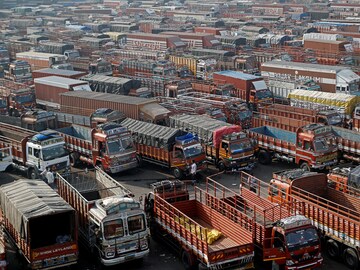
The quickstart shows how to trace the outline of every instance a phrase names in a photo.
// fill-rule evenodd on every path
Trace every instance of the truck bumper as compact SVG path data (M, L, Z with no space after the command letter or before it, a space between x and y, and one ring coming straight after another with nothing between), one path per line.
M236 161L230 161L227 167L229 170L234 171L242 171L244 170L251 171L256 167L257 163L255 160L248 160L244 161L238 160Z
M313 164L312 167L313 169L318 170L328 169L332 166L337 165L338 161L339 160L332 160L334 161L330 161L322 164L317 165L319 164Z
M316 269L320 269L321 265L322 267L323 260L322 258L314 262L308 263L303 265L293 266L285 266L285 270L301 270Z
M125 262L133 260L140 259L148 255L149 253L149 249L133 254L128 254L127 256L123 256L115 258L109 259L101 258L101 263L105 266L112 266Z
M108 168L110 169L107 169L111 172L109 173L113 173L113 174L121 172L127 170L132 169L138 167L138 162L136 161L133 162L132 162L124 164L111 167Z

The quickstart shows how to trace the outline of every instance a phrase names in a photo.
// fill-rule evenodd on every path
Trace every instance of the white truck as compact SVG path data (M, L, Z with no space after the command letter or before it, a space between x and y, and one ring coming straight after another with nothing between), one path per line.
M144 210L140 207L140 203L133 198L134 196L131 192L112 178L98 167L95 167L95 176L93 171L83 171L73 172L65 175L57 174L58 184L58 192L77 212L79 223L79 238L94 255L99 257L101 264L105 266L117 265L132 260L140 259L149 254L149 239L150 233L146 221L146 216Z
M7 148L1 148L0 151L0 172L4 172L5 171L12 166L12 159L11 148L9 147L5 147Z

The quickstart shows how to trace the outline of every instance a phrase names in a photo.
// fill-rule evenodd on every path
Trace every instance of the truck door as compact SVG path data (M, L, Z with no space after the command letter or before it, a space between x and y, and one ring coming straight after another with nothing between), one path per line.
M185 158L184 153L182 149L177 147L174 147L173 156L173 158L171 166L176 167L185 166Z
M28 147L27 150L27 163L33 165L39 169L40 169L40 150L32 147Z

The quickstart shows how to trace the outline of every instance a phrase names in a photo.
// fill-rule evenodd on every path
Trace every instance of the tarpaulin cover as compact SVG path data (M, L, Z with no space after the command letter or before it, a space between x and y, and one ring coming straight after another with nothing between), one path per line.
M128 129L132 134L133 138L136 143L143 144L155 147L163 148L169 151L175 142L175 138L186 133L178 129L168 127L145 122L136 120L128 118L121 122L121 125L128 128Z
M241 127L237 125L232 125L234 126L225 126L218 129L213 132L213 145L217 146L218 145L221 143L222 139L223 136L226 135L231 134L235 132L239 132L241 131Z
M357 187L355 188L360 188L360 166L358 166L356 167L350 171L349 177L348 181L350 186Z
M74 209L54 191L51 187L41 180L36 180L23 179L7 184L0 186L0 192L1 208L4 216L6 216L9 221L20 235L26 239L28 234L27 226L31 219L47 215L53 215L70 211L74 211Z

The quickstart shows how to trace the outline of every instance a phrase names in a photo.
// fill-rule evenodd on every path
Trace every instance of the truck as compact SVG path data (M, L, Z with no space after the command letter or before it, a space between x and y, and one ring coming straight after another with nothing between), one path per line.
M7 114L11 116L19 116L26 111L36 107L35 91L27 85L10 81L4 79L0 79L0 102L1 106L0 111L1 114Z
M319 170L329 168L338 163L338 151L334 136L330 126L325 126L321 124L311 124L299 128L294 132L289 131L269 126L265 126L253 128L247 130L249 137L256 140L259 148L258 159L260 164L270 164L273 158L297 164L303 169L308 171L313 170Z
M135 144L138 162L140 167L144 161L162 166L171 170L173 174L176 178L180 179L190 174L190 167L193 160L196 164L199 172L205 168L205 154L201 145L197 137L177 129L173 128L140 121L128 118L121 122L121 125L127 127L131 133Z
M213 78L214 82L219 81L225 81L229 84L233 84L236 90L235 96L244 100L252 111L256 110L258 105L261 104L267 105L273 103L273 94L268 88L263 78L262 77L231 70L223 70L225 71L213 72Z
M1 43L3 44L0 44L0 65L3 69L7 69L10 63L10 55L8 49L7 49L5 44Z
M343 119L341 115L338 111L329 109L330 110L320 110L310 109L292 106L286 105L277 104L273 104L265 107L262 106L258 108L258 113L262 116L268 118L275 119L275 121L280 118L289 118L289 121L298 120L307 122L312 123L321 123L327 125L343 126Z
M340 127L334 126L330 127L335 137L335 142L337 143L339 150L339 158L345 160L357 163L360 163L360 155L359 151L360 147L360 139L359 132Z
M12 161L13 159L10 146L5 148L0 148L0 172L3 172L9 170L12 166Z
M194 269L198 264L200 269L222 269L228 267L238 267L235 269L253 269L254 251L254 247L252 243L252 233L246 230L239 224L234 222L231 217L236 214L242 217L242 213L237 209L229 207L225 207L225 204L210 194L205 190L195 187L195 197L190 197L190 191L184 182L178 180L172 181L166 180L152 184L153 191L146 195L144 202L144 208L146 212L151 233L153 238L161 238L177 251L186 270ZM219 239L215 240L215 234L217 237L222 235ZM244 219L244 223L251 224L251 221L246 222Z
M4 78L11 81L21 83L28 85L31 85L33 80L31 67L29 63L25 61L20 60L16 60L16 61L11 62L8 69L4 71Z
M24 172L25 172L30 179L34 179L38 178L40 174L46 170L68 172L70 169L69 153L64 148L65 143L63 138L55 132L49 130L40 132L40 133L0 122L0 148L11 148L11 152L13 157L13 167Z
M233 124L240 125L244 129L251 127L252 117L252 111L249 109L244 101L238 98L231 97L218 95L193 92L181 93L183 94L178 95L178 99L182 100L205 103L212 105L214 108L221 109L226 116L227 122Z
M303 204L298 202L294 203L274 203L267 198L267 190L263 188L270 185L243 171L239 174L239 191L227 188L218 182L223 174L219 174L208 177L204 189L218 200L225 205L221 209L235 209L240 212L234 212L230 216L235 223L241 225L244 230L251 233L252 238L252 242L255 248L255 269L284 269L288 270L303 269L319 269L322 265L323 260L321 250L320 239L316 231L316 227L311 224L311 220L304 216ZM294 241L292 237L287 237L293 234L303 236L310 236L306 242L300 244ZM213 205L217 202L213 200L208 200L209 205Z
M0 270L7 270L7 265L8 265L6 253L7 249L6 245L5 236L4 228L2 226L0 229ZM0 220L1 224L3 224L3 219L1 215Z
M168 118L170 111L159 105L157 101L153 99L134 97L122 95L106 93L102 93L82 91L73 91L61 94L60 107L60 111L65 113L88 116L99 108L108 108L123 112L127 117L148 122L164 124Z
M273 174L273 178L270 182L268 197L274 202L299 202L304 203L305 216L310 219L317 228L326 250L329 256L334 259L342 258L345 264L351 269L358 269L359 265L360 252L359 248L360 236L360 220L359 216L360 206L360 198L339 190L329 187L326 174L311 172L305 172L301 170L290 170L277 172Z
M200 141L205 151L208 160L217 166L220 171L229 170L246 170L251 171L256 166L255 151L256 147L244 132L240 132L240 126L231 125L215 119L210 119L206 116L181 114L179 115L170 116L170 126L193 134L199 136Z
M102 265L107 266L117 265L132 260L141 259L148 255L149 251L149 238L150 236L146 221L146 216L139 202L134 199L134 195L127 189L99 168L95 167L95 175L92 170L87 172L81 171L77 172L73 172L67 175L58 174L58 191L61 197L75 208L79 223L79 239L83 242L85 247L93 254L98 257Z
M334 168L327 174L328 182L329 186L337 190L351 194L355 196L360 197L360 181L359 176L360 166L357 166L346 164L342 166L338 166Z
M72 166L77 166L80 161L95 166L99 166L105 171L111 173L116 173L134 168L138 166L138 163L136 157L136 152L131 135L126 126L110 122L99 125L94 128L77 125L74 124L68 127L61 128L56 130L64 139L66 148L70 151L70 161Z
M61 54L42 53L40 52L26 51L28 52L22 52L16 53L16 60L20 60L25 61L30 64L31 67L33 71L36 70L46 68L53 68L58 69L73 70L73 69L72 65L67 62L65 56Z
M35 180L21 179L11 183L5 184L0 187L1 207L5 232L10 240L23 256L22 269L51 269L69 266L77 263L78 257L78 243L77 222L74 209L63 199L47 184L41 180Z
M59 108L60 104L60 94L71 91L87 91L92 92L88 82L67 78L60 77L56 76L51 76L47 77L38 78L34 79L36 97L38 106L45 109L49 107L52 108Z

